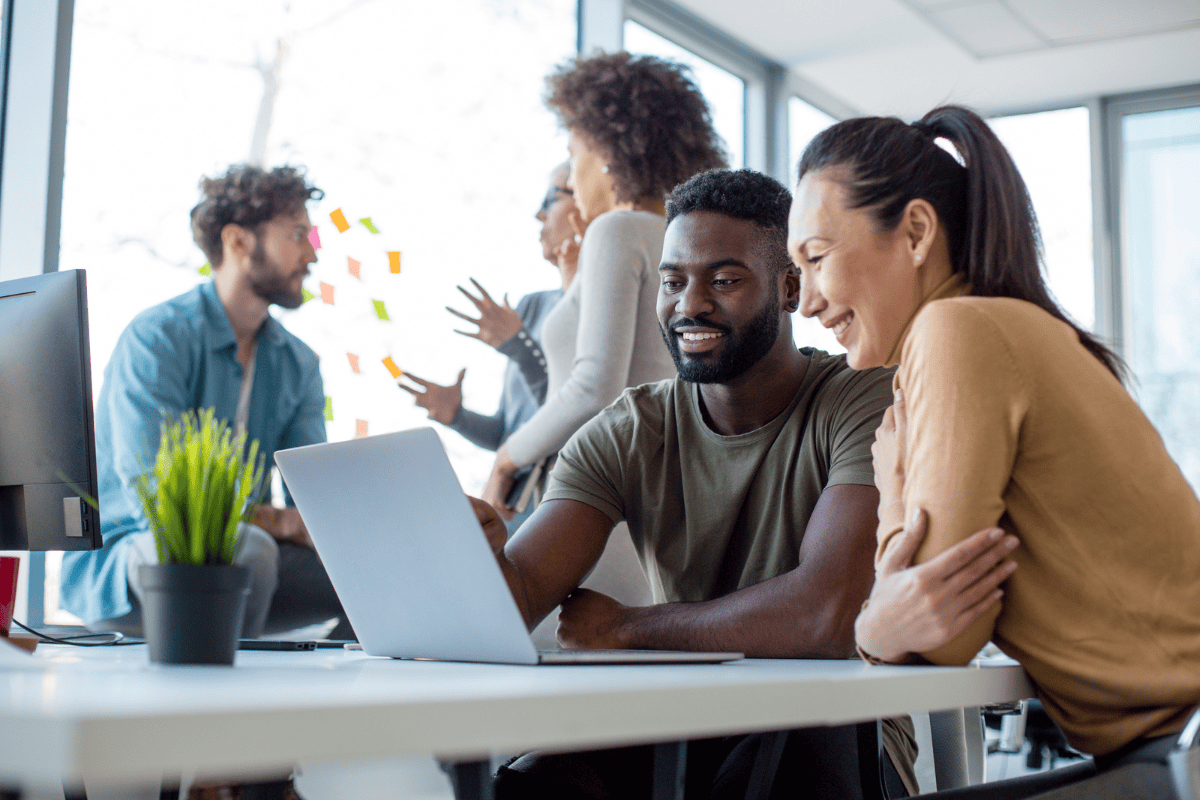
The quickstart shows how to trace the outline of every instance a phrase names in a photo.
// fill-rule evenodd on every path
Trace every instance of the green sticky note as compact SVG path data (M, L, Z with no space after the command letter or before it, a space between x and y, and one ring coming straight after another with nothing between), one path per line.
M333 421L332 398L328 396L325 397L324 415L325 421Z
M370 217L360 218L359 222L365 226L371 234L376 234L380 233L380 232L373 223Z
M306 288L302 287L302 303L306 303L314 299L315 295Z
M378 318L383 321L390 321L390 318L386 309L384 301L378 300L372 300L375 312Z
M205 264L198 268L198 273L203 276L208 277L212 275L213 271L211 266L209 263L205 263Z

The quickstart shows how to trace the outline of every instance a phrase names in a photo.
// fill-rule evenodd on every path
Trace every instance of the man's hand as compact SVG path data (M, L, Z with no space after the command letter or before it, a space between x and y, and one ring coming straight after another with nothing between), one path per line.
M876 486L880 494L879 507L879 519L888 519L887 509L893 509L895 519L903 519L903 493L905 477L906 420L906 407L902 391L898 387L894 394L894 403L885 412L881 423L876 432L875 441L871 448Z
M496 303L478 282L471 278L471 282L480 293L481 297L477 298L461 286L456 287L474 305L482 316L477 319L468 316L452 308L446 307L449 312L462 319L478 326L478 331L474 333L455 329L455 332L481 341L497 349L518 333L522 327L521 318L509 304L506 294L502 306Z
M509 456L506 447L502 445L498 451L494 465L483 492L483 500L492 506L499 515L505 520L511 520L517 513L506 505L506 499L514 483L514 476L518 469Z
M444 386L427 381L405 371L403 377L412 381L425 390L419 391L397 380L397 385L414 396L416 405L427 410L429 418L444 425L452 424L462 404L462 386L466 369L460 370L456 383L450 386Z
M556 638L563 647L575 649L627 649L631 645L624 635L624 624L636 609L625 606L608 596L585 588L579 588L570 593L562 602Z
M868 601L855 622L856 642L864 652L883 661L901 663L912 654L927 652L948 643L999 601L1004 592L998 586L1016 570L1016 563L1006 559L1019 542L999 528L982 529L920 566L909 566L925 535L928 515L918 509L901 533L893 537L878 564L875 583Z
M310 548L314 547L306 527L297 509L293 507L279 508L267 505L261 505L256 510L252 523L263 529L277 541L292 543Z
M507 531L503 521L492 506L479 498L468 496L473 510L487 540L494 553L498 555L503 551L507 538Z

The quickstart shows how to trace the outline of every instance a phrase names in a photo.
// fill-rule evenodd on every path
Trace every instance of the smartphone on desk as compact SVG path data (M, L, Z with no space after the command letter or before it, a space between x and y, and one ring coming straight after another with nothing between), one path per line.
M311 640L282 640L260 639L239 639L239 650L263 650L286 651L298 651L315 650L318 642Z

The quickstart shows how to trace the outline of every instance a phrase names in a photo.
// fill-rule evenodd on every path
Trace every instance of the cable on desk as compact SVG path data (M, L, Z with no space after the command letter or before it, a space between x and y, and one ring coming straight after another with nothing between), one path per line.
M113 646L123 646L136 645L145 643L143 639L128 637L118 631L82 634L60 637L55 637L36 630L13 618L11 622L26 631L39 637L39 642L45 642L84 647ZM95 639L100 637L110 637L102 641L81 641L88 639Z

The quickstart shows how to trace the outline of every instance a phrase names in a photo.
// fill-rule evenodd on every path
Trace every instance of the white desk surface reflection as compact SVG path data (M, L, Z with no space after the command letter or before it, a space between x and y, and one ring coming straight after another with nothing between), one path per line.
M0 664L0 783L27 787L52 786L79 779L117 783L199 773L230 776L264 774L298 764L431 755L454 760L483 760L490 754L541 748L569 749L694 738L728 733L847 723L905 713L1011 701L1031 696L1032 688L1019 665L956 668L869 666L859 661L749 660L720 665L523 666L390 660L342 650L299 652L242 651L233 667L163 667L149 664L145 646L87 648L41 645L26 670Z

